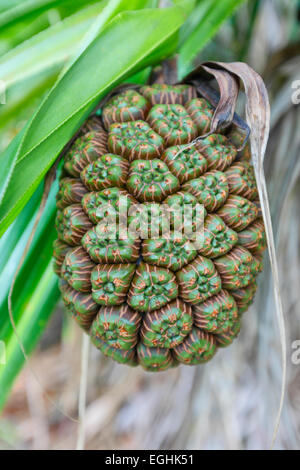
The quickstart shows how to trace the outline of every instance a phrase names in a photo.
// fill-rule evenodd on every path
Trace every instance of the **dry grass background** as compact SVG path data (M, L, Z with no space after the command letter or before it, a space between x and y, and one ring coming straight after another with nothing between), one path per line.
M244 316L241 335L230 348L220 351L209 365L196 367L183 367L157 374L150 374L136 368L132 369L117 365L105 358L94 347L90 351L88 378L88 400L86 412L86 449L264 449L270 446L280 394L281 371L279 334L276 320L269 265L266 260L264 273L260 276L258 293L254 304ZM292 342L300 338L299 209L300 185L300 107L292 104L292 82L300 78L300 48L288 46L289 33L284 16L280 15L275 2L265 0L255 24L246 60L265 77L272 104L272 128L265 163L265 167L276 239L284 309L287 328L287 366L288 376L286 398L276 448L283 449L300 449L300 365L291 364ZM76 447L77 425L58 412L45 398L29 369L25 368L18 380L0 422L0 448L35 449L72 449ZM75 325L66 321L62 331L61 324L64 309L60 305L39 348L32 360L32 365L50 396L68 413L76 416L80 375L80 362L82 335ZM204 52L202 59L210 56L223 45L224 57L216 56L226 61L232 40L226 24L216 39ZM288 7L288 1L282 1L282 8Z

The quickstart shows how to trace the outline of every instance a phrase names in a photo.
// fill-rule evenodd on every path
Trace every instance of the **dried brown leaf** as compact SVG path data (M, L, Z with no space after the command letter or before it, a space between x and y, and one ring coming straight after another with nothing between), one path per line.
M215 132L219 129L228 127L232 123L236 106L239 90L239 83L235 76L223 70L219 70L208 65L202 65L203 69L209 73L213 75L217 82L220 90L220 98L215 111L211 124L211 131Z
M205 98L216 108L211 124L210 133L218 132L232 124L244 131L245 137L243 144L237 151L241 151L245 146L248 140L250 133L250 128L235 112L239 91L239 81L236 76L219 67L215 62L205 62L188 75L184 80L185 83L189 82L195 86L200 94ZM218 94L208 83L211 79L211 75L216 79L220 92Z

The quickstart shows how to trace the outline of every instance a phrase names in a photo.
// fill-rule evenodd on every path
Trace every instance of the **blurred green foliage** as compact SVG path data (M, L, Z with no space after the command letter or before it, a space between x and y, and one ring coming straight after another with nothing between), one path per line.
M176 0L168 2L169 8L159 8L159 1L152 0L1 0L0 5L0 78L6 85L6 105L0 105L0 130L2 138L0 145L0 163L2 171L0 177L0 271L1 292L0 297L0 340L5 342L7 350L7 365L0 367L0 408L4 404L14 380L25 361L9 319L7 301L10 286L33 225L43 190L43 179L60 152L102 96L119 83L134 78L143 82L148 74L149 68L174 53L178 53L180 78L187 74L201 59L246 60L258 12L262 4L261 0L246 2L242 0ZM56 276L52 272L51 263L52 243L55 237L54 227L56 182L51 191L31 247L17 278L13 294L13 313L18 333L28 353L35 347L59 298ZM293 0L280 6L287 9L290 15L290 37L296 42L299 33L295 19L298 2ZM221 36L224 30L228 31L229 43Z

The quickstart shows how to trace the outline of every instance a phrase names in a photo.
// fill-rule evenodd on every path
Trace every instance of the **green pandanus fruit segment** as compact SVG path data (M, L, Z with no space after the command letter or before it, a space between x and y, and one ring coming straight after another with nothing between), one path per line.
M141 86L128 86L114 91L100 110L83 125L65 157L57 198L57 215L55 225L58 237L54 244L54 269L60 278L59 284L63 300L71 317L90 335L92 342L103 354L120 363L132 366L139 365L148 371L160 371L183 364L194 365L208 362L220 347L229 346L239 333L241 316L253 301L256 288L256 278L261 269L266 240L254 174L249 155L249 146L242 148L245 136L234 124L218 133L209 134L215 108L190 84L172 85L160 84Z
M53 246L53 256L54 260L53 267L55 272L59 277L61 274L61 268L67 253L70 249L70 247L67 243L63 242L59 239L58 239L54 241Z
M213 262L209 259L199 255L196 259L176 273L177 280L179 285L180 295L185 301L195 305L204 301L221 290L221 280L219 274L218 274Z
M185 148L185 146L176 145L178 146L169 147L163 154L161 158L168 166L174 175L177 177L181 184L185 183L191 179L194 179L202 175L207 169L207 162L205 158L195 147L189 148Z
M80 204L72 204L64 209L62 213L62 222L57 231L59 236L61 240L67 243L72 246L76 246L80 244L82 238L86 231L93 227L91 222L84 212Z
M240 320L239 320L234 323L230 329L220 334L216 335L216 342L218 347L226 347L230 345L233 341L239 335L241 327L241 323Z
M137 160L131 163L127 185L128 190L138 201L142 202L161 201L171 194L179 188L179 181L170 171L165 163L158 159L152 160Z
M197 143L197 147L201 153L206 158L209 170L218 170L223 171L230 166L235 159L237 154L237 150L224 135L218 134L212 134L205 138L201 140Z
M124 349L120 349L113 347L109 346L109 344L96 336L92 336L91 339L92 343L106 356L111 358L115 361L119 363L124 364L131 366L136 366L137 364L136 350L137 349L133 348L129 350Z
M87 232L82 239L82 245L88 253L92 260L96 263L134 263L138 260L141 241L130 237L130 234L124 238L122 238L124 232L125 237L125 226L122 232L122 228L115 230L115 226L106 226L104 227L99 224L97 226Z
M255 206L256 206L258 213L258 218L262 218L263 217L262 212L262 211L259 199L258 198L252 201Z
M196 326L210 333L219 334L229 331L235 322L239 321L238 309L234 298L225 290L221 290L218 294L208 299L201 304L195 306L194 315Z
M153 106L157 104L179 104L184 105L193 98L197 96L195 88L187 85L179 85L173 86L165 84L154 84L150 86L145 86L141 88L141 92L148 101Z
M253 168L248 161L241 161L234 164L225 172L230 190L231 193L237 195L241 196L250 200L254 200L257 198L258 194Z
M238 307L239 314L241 314L245 312L253 302L255 294L257 289L257 285L255 281L253 283L244 288L235 289L231 291L231 294L234 298Z
M144 318L141 330L141 337L144 344L150 347L159 347L171 349L181 343L184 338L188 335L192 328L193 324L192 309L190 305L178 299L177 299L159 310L147 313Z
M178 288L174 273L167 269L149 265L145 263L141 263L138 267L132 282L128 297L128 304L134 309L143 312L156 310L162 307L178 296Z
M161 236L165 237L169 237L170 231L170 212L167 204L149 203L146 203L132 206L129 211L129 221L130 227L129 234L140 233L140 239L157 238Z
M71 287L72 287L79 292L89 292L91 287L91 274L94 267L95 266L86 252L83 248L79 247L74 248L69 250L66 255L61 269L61 274L63 279L69 283Z
M227 254L216 259L215 264L222 280L222 286L226 289L231 290L246 287L253 282L259 271L259 261L246 249L241 246L236 246Z
M240 196L234 195L230 195L225 204L221 207L217 213L224 221L228 226L238 232L244 229L256 219L258 215L258 211L256 206L250 201Z
M57 194L57 206L60 210L74 203L80 204L83 197L89 190L82 184L80 180L75 178L65 177L60 180L59 190Z
M258 264L257 267L258 273L262 272L263 270L263 265L264 253L262 252L258 253L256 253L254 257Z
M135 264L103 264L105 265L97 264L91 273L92 296L95 301L100 305L109 306L119 305L125 302L127 292L129 291L130 283L135 271Z
M57 210L55 222L55 228L57 232L58 238L60 241L64 242L64 232L63 234L64 219L63 210L58 208ZM68 246L70 246L69 243Z
M191 239L196 238L192 236L196 231L199 236L202 234L206 211L202 204L200 204L194 195L186 191L180 191L164 199L166 200L163 202L169 206L170 220L170 224L174 231L181 231Z
M141 320L141 316L138 312L132 311L126 304L119 307L101 307L91 327L91 337L101 339L111 347L124 350L130 350L138 343L138 336Z
M197 134L196 126L184 107L178 104L170 105L155 105L149 113L147 120L151 126L164 140L167 146L177 145L190 143L194 139L196 138Z
M79 292L71 287L64 279L61 279L59 285L63 300L68 309L72 316L77 322L84 330L89 331L99 307L94 301L90 293L86 294Z
M110 101L108 105L104 108L103 113L103 120L104 124L107 129L109 128L111 124L131 121L144 120L150 108L149 102L141 94L134 90L129 89L123 93L115 96Z
M107 141L106 134L104 130L100 128L95 131L90 132L80 137L76 140L75 144L70 152L65 159L65 169L69 174L73 176L78 177L87 164L93 162L99 157L107 152Z
M162 371L167 369L173 365L174 361L171 354L170 350L165 348L152 347L148 347L142 343L140 343L137 348L137 351L139 362L143 368L149 371L155 372L156 371Z
M206 99L200 98L194 98L187 104L186 108L196 125L197 129L199 135L204 135L209 131L212 118L214 113L214 109Z
M164 146L164 142L160 135L155 132L149 125L149 124L143 121L133 121L135 122L118 123L111 125L108 140L108 145L109 149L112 153L116 153L127 158L131 161L137 159L148 159L159 158Z
M82 206L85 213L93 224L97 224L100 222L110 221L110 224L120 219L119 214L126 214L135 201L131 195L126 191L119 188L108 188L101 191L87 193L82 200Z
M202 176L198 178L191 180L183 185L182 189L194 195L197 199L199 203L204 205L207 211L212 212L216 210L222 206L225 202L227 198L229 193L229 189L226 176L223 172L217 171L214 170L206 173Z
M209 213L205 219L204 228L204 238L202 247L199 250L200 253L207 257L211 258L215 258L224 254L231 250L238 241L238 237L237 233L229 228L220 217L210 214Z
M217 350L216 343L214 336L204 331L194 327L188 336L184 340L183 342L174 348L175 357L177 361L185 364L190 365L198 364L207 362L212 359Z
M172 233L170 238L159 238L144 240L142 246L142 257L147 263L156 265L161 267L165 267L173 271L177 271L194 259L197 255L197 252L194 246L194 243L180 233L177 235L176 233Z
M238 158L239 162L243 161L248 163L251 159L251 153L249 139L247 142L246 133L246 132L239 129L234 126L232 126L227 135L230 141L236 148L238 152Z
M129 164L127 160L114 154L105 154L92 163L85 167L85 168L81 173L81 178L86 188L87 188L91 191L98 191L106 188L115 187L119 187L121 188L126 186L129 167Z
M239 244L246 248L254 254L260 254L265 250L267 245L266 238L263 221L261 219L257 219L250 225L242 231L239 232L238 236L238 240Z

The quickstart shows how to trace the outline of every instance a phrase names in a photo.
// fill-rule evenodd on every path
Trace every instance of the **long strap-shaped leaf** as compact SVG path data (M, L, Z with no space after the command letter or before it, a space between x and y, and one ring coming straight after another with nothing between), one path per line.
M280 293L280 289L277 260L269 204L263 164L269 134L270 120L270 109L268 96L266 88L262 79L251 67L244 63L240 62L229 63L215 62L211 62L203 64L210 69L222 70L226 73L229 72L242 80L245 89L246 99L246 118L251 130L250 139L252 157L261 205L266 232L271 267L273 276L276 310L280 334L282 354L282 376L281 397L272 440L272 448L274 445L278 431L284 400L286 380L286 344L285 323Z
M25 1L23 0L18 2L12 2L11 8L6 9L5 11L0 14L0 27L2 31L6 27L19 22L23 22L27 19L31 17L35 17L43 12L48 11L54 8L63 6L67 7L72 8L71 0L29 0ZM86 3L85 0L73 0L73 8L82 6ZM1 1L0 9L3 10L2 4L3 2Z

